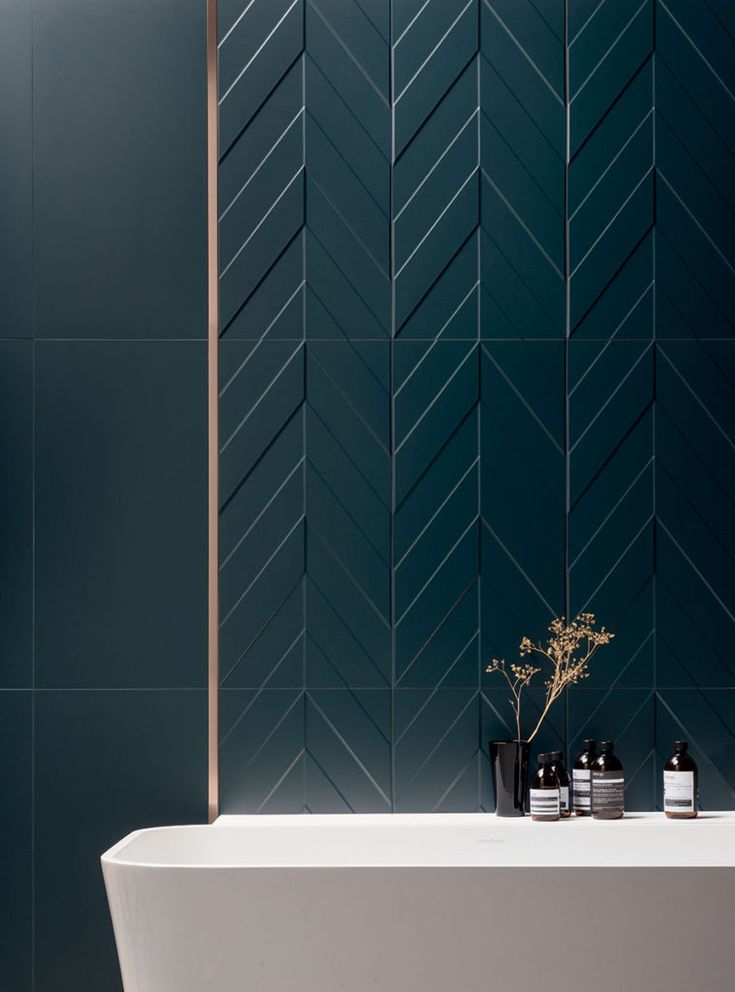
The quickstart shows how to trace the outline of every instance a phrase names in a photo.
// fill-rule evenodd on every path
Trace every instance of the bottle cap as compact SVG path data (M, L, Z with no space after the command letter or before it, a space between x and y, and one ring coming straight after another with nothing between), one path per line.
M539 766L546 765L550 759L548 753L540 753L537 758L537 762Z
M688 749L688 742L684 740L675 741L674 748L676 753L685 753Z
M583 739L583 749L586 751L594 751L596 744L596 739Z
M601 753L609 753L613 751L614 745L612 741L602 741L600 744L600 749Z
M561 763L563 759L563 751L554 751L550 753L550 758L553 763Z

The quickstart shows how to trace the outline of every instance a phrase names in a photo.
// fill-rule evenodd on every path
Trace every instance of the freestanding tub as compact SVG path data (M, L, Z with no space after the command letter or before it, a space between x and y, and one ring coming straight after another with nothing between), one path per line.
M712 813L694 821L666 821L661 814L638 814L610 823L576 819L554 823L499 819L488 815L222 816L214 826L167 827L134 832L101 857L126 992L467 992L565 992L574 987L601 992L726 992L733 987L733 924L735 920L735 816Z

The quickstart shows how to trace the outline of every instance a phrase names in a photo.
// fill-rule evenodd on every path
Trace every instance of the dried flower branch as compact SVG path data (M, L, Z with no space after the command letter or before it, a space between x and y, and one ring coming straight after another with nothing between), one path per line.
M546 694L543 709L534 729L528 738L529 742L536 736L550 708L567 687L589 677L589 662L599 647L609 643L615 635L602 627L596 630L596 619L593 613L582 613L570 624L566 624L564 617L554 619L549 626L551 636L545 645L532 642L527 636L522 638L519 648L520 656L539 655L551 666L551 675L545 682ZM521 697L522 690L530 685L533 676L542 670L529 664L510 665L513 678L508 674L504 660L494 659L486 669L487 673L501 671L513 692L512 704L516 720L517 740L521 740L520 721Z
M533 677L542 670L529 664L520 665L513 663L509 666L513 677L508 673L505 659L493 659L492 663L485 669L488 673L500 671L505 678L513 695L513 699L509 700L513 708L516 721L517 739L521 739L520 721L521 699L522 690L529 685Z

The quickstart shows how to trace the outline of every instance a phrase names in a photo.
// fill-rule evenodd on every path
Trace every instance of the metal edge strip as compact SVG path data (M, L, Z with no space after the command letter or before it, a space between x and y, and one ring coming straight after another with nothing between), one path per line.
M217 0L207 0L207 158L208 324L208 617L208 818L210 823L219 815L218 713L219 665L219 588L218 581L219 453L218 394L219 386L218 363L219 322L218 269L218 145Z

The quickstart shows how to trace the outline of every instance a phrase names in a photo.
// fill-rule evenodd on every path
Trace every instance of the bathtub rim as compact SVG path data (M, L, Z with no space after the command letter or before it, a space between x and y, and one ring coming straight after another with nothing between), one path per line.
M165 860L123 856L125 849L142 836L159 833L191 832L211 836L210 832L262 830L275 826L287 830L316 830L323 826L376 827L408 827L435 826L443 820L446 827L485 823L513 833L519 830L560 831L576 829L570 824L577 822L579 831L602 830L609 837L625 829L625 824L634 825L633 829L657 828L678 833L693 829L694 850L706 848L706 835L696 842L696 824L708 823L709 829L730 829L735 839L735 811L712 811L703 814L696 820L669 821L660 813L627 813L623 820L598 822L579 818L551 824L532 824L528 816L522 820L498 820L491 814L315 814L265 814L222 815L212 824L181 824L146 827L132 831L99 856L103 869L130 868L166 870L249 871L256 869L342 870L387 869L459 869L490 870L500 868L529 868L548 867L549 851L535 842L544 836L540 832L525 857L495 862L428 860L400 862L387 860L362 861L356 858L320 862L296 857L289 861L244 859L219 862L203 859L186 861L175 857ZM551 866L561 868L735 868L735 845L725 843L725 852L720 858L675 860L671 857L653 860L602 858L585 861L560 858Z

